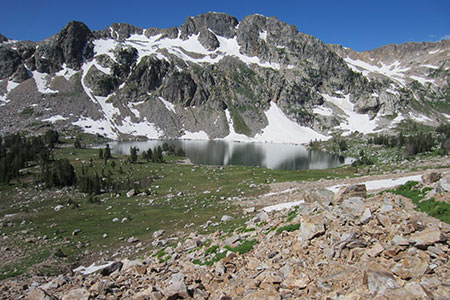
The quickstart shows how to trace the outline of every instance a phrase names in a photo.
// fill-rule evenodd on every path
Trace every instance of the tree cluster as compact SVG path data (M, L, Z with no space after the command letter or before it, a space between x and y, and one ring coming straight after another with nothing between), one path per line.
M0 138L0 183L4 183L8 184L11 180L15 179L20 180L21 174L21 170L30 166L38 164L42 166L51 162L51 149L54 147L58 140L57 135L53 131L49 131L43 136L38 136L26 137L20 134L8 135Z

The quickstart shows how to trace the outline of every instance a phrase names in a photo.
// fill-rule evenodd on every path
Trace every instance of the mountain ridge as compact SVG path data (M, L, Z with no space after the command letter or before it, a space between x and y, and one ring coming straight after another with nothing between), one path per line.
M2 133L29 128L33 122L46 122L58 128L79 126L85 132L101 134L113 139L144 138L214 138L278 142L274 137L259 138L276 125L269 123L269 110L274 106L277 113L298 126L294 129L300 137L294 138L293 143L305 143L312 139L325 139L337 131L348 134L356 130L365 133L389 129L405 119L411 118L433 124L448 121L448 111L437 110L438 103L447 103L449 74L448 67L449 40L433 43L389 45L371 51L357 52L341 46L326 44L312 36L299 32L296 27L280 21L275 17L251 15L240 20L223 13L207 13L189 18L182 25L166 29L151 28L145 29L123 23L114 23L104 30L92 31L82 22L70 21L59 33L40 42L7 42L0 45L0 113L12 125L2 127ZM401 60L387 60L385 56L408 47L417 49L407 50ZM359 130L358 122L363 122L367 130ZM34 111L25 119L22 111ZM423 44L432 50L425 54ZM49 98L57 99L59 106Z

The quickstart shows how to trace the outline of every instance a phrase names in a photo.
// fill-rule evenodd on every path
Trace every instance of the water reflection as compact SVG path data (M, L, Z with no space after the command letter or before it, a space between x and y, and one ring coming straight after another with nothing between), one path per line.
M304 146L287 144L257 143L246 143L223 141L181 140L151 140L147 141L126 141L110 143L113 153L129 154L130 147L139 147L139 153L145 150L159 146L166 142L177 147L183 147L187 155L193 163L207 165L236 165L259 166L272 169L284 169L288 170L309 169L323 169L335 167L345 164L351 163L351 158L345 158L319 151L309 151Z

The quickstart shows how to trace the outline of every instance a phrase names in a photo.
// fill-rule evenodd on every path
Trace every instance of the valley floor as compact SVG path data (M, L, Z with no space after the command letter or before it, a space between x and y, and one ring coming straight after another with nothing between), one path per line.
M243 209L230 210L230 219L241 220L229 228L214 224L234 222L224 218L206 222L169 235L160 232L147 239L140 235L142 242L129 240L128 250L111 255L96 256L95 265L100 265L94 273L69 272L61 276L43 275L38 264L24 275L2 281L0 291L3 298L15 299L27 296L37 299L53 299L48 297L67 299L170 299L192 297L198 299L295 299L304 297L341 299L368 298L444 299L450 297L449 239L450 225L416 210L412 200L394 192L379 193L383 188L356 195L338 198L328 188L338 185L353 185L359 183L389 179L416 178L434 172L444 179L436 182L418 183L424 193L446 203L450 202L450 192L442 189L441 181L449 177L449 157L441 157L419 162L386 173L336 179L335 173L316 180L274 182L264 172L264 181L273 182L268 185L259 183L255 173L254 183L246 182L252 192L239 196L240 192L228 199L230 203L239 204ZM266 213L261 208L278 203L300 201L305 203L287 209ZM143 243L153 243L154 250L140 251ZM2 249L6 258L10 249ZM368 169L359 169L360 173L367 173ZM200 228L214 229L209 232ZM210 172L210 167L201 172Z

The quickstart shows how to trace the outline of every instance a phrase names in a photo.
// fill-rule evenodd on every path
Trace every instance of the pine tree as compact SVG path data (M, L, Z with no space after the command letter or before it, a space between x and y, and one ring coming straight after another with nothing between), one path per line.
M112 158L111 151L109 144L107 144L104 152L104 156L105 160L111 159Z
M137 155L138 149L137 147L130 147L130 154L129 161L132 163L136 163L137 161L137 157L138 159Z
M78 136L77 136L74 142L74 146L76 149L80 149L82 148L80 140Z

